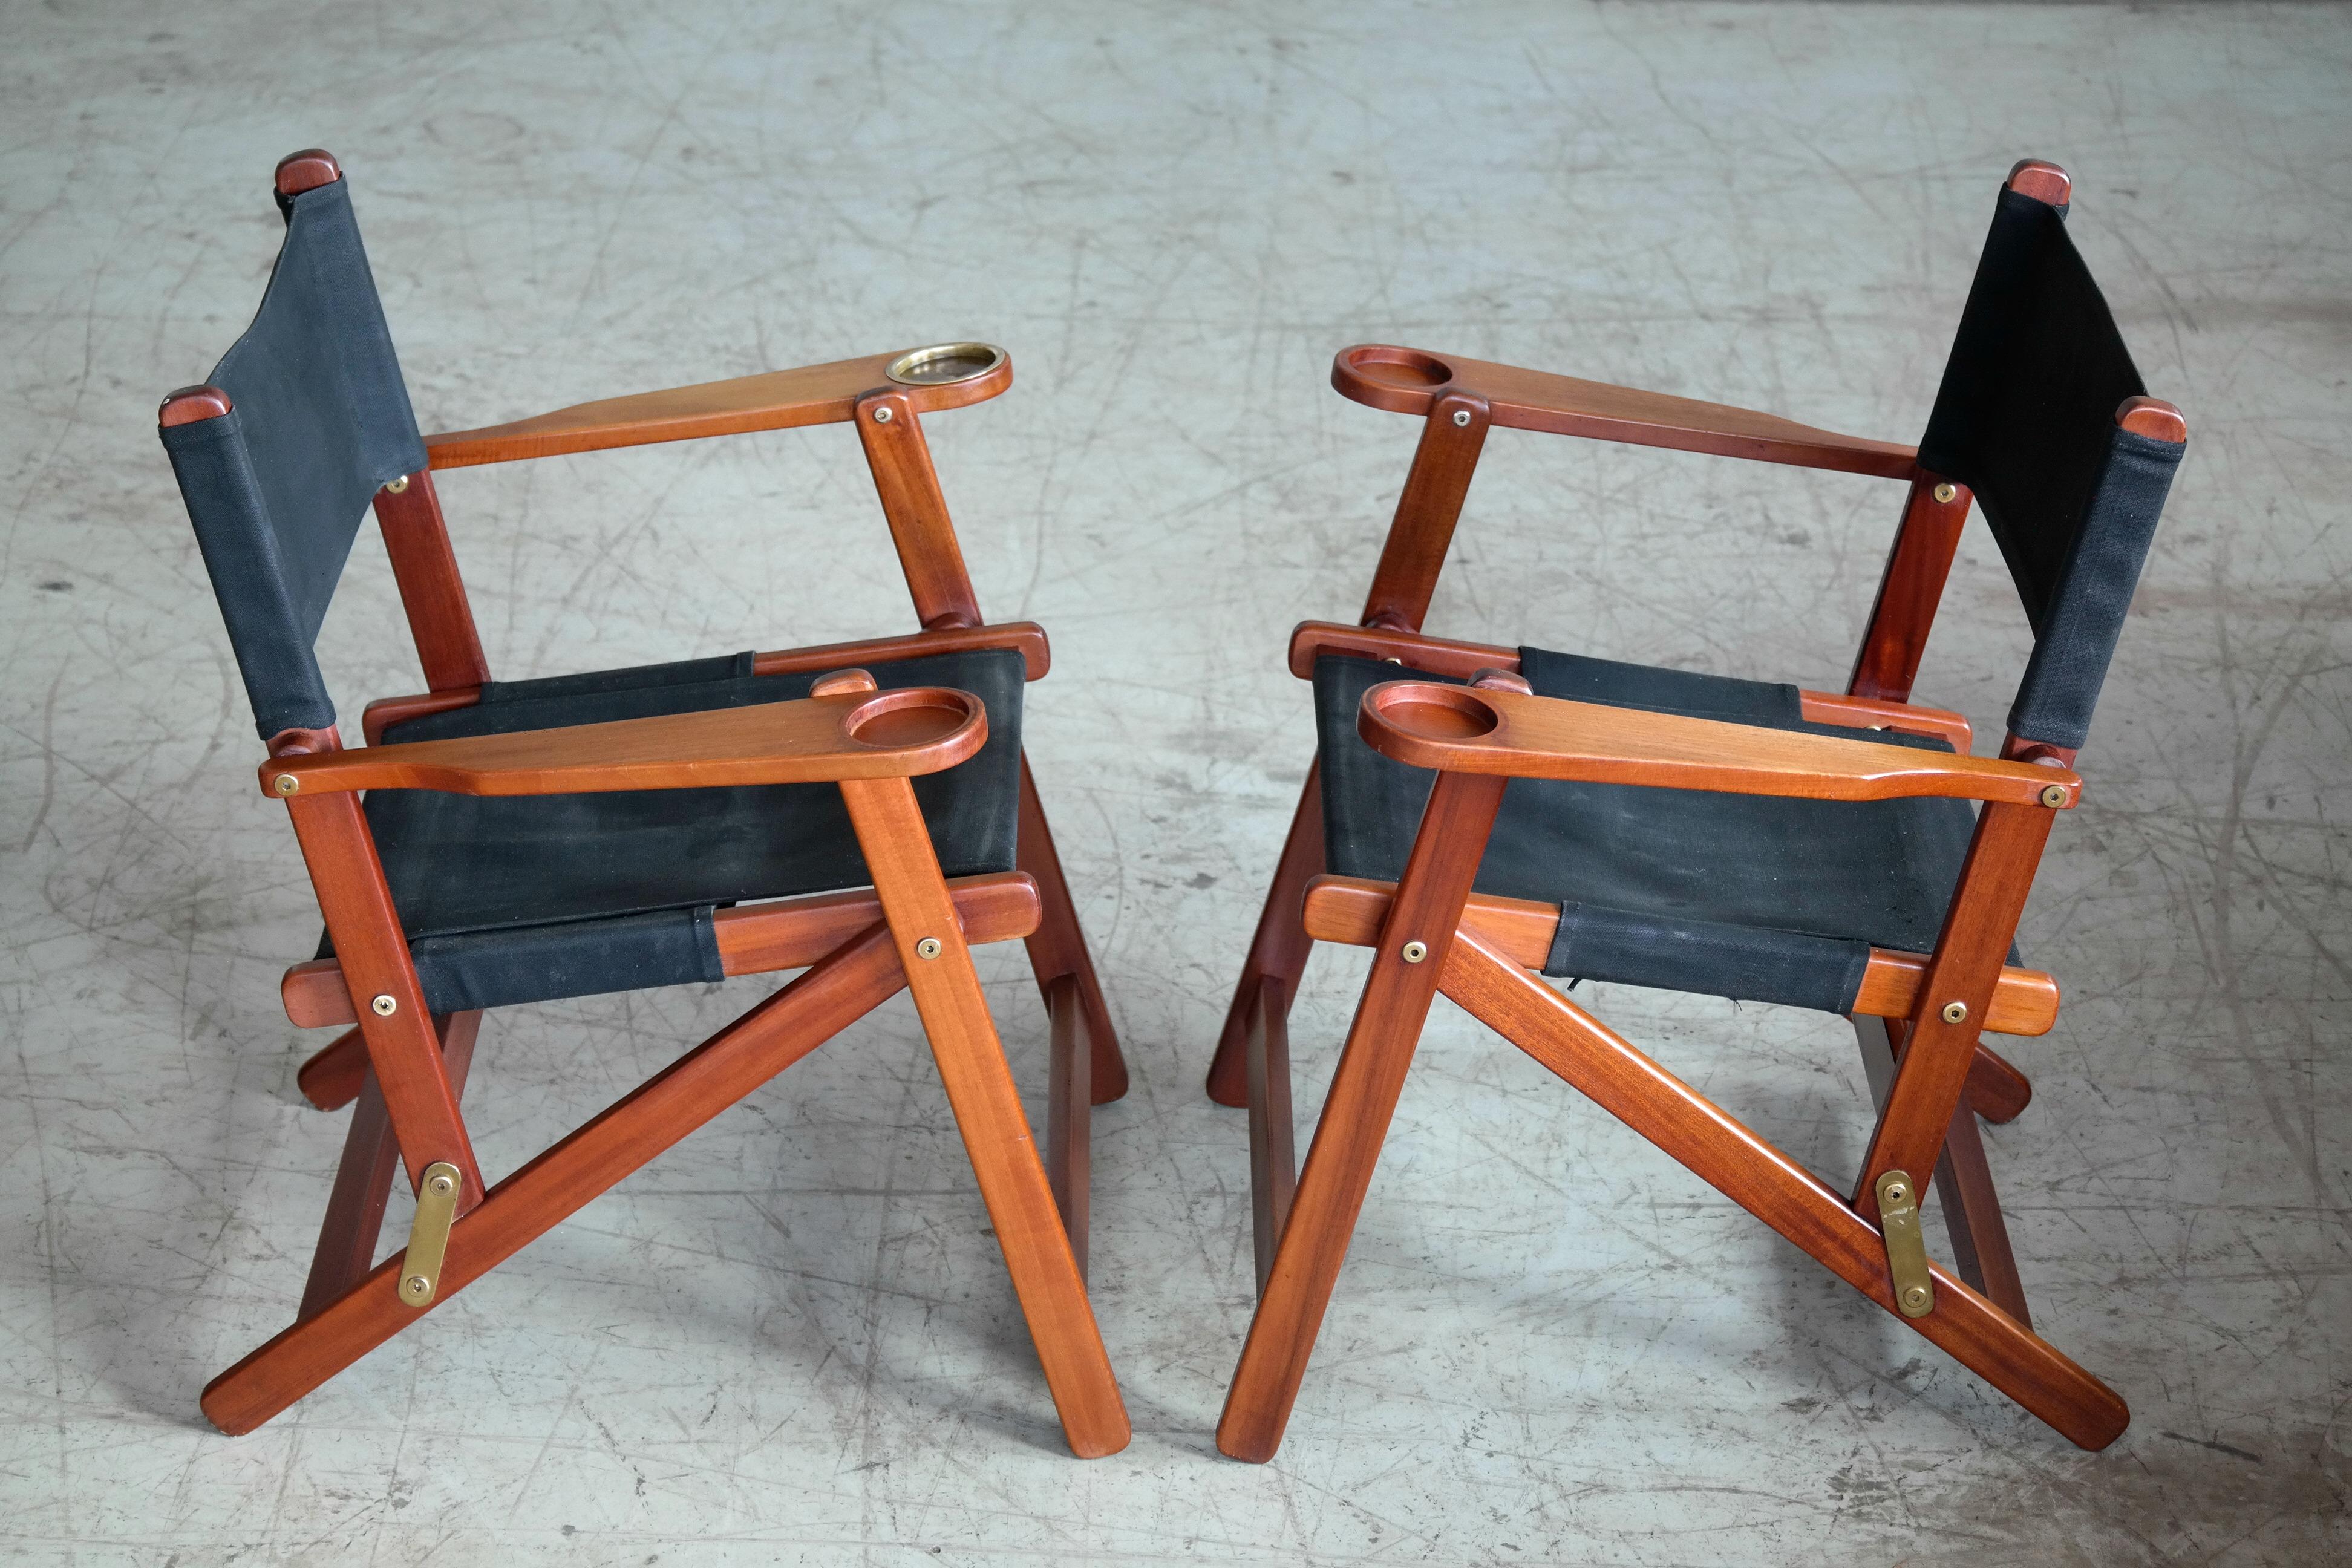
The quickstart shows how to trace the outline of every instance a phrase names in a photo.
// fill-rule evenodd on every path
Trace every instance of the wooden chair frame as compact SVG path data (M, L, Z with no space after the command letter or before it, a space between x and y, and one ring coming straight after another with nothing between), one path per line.
M1472 679L1475 689L1398 680L1367 693L1359 727L1376 750L1440 773L1400 883L1326 877L1318 769L1311 766L1207 1077L1212 1100L1249 1109L1259 1304L1219 1426L1218 1447L1231 1457L1263 1462L1277 1448L1429 1006L1441 991L2079 1446L2105 1447L2129 1420L2121 1398L2035 1335L1975 1120L2011 1121L2031 1100L2027 1078L1982 1043L1981 1031L2039 1036L2054 1024L2059 993L2050 975L2004 964L2054 814L2080 798L2072 751L2006 738L1998 759L1970 759L1968 720L1908 700L1971 499L1969 489L1920 467L1916 448L1827 432L1765 414L1390 345L1357 345L1336 357L1334 388L1359 403L1423 417L1423 433L1358 626L1304 622L1292 636L1289 668L1304 679L1324 652L1385 660L1413 672ZM1840 1195L1538 978L1560 915L1558 906L1473 895L1471 886L1508 776L1559 778L1836 799L1951 795L1987 802L1934 953L1873 951L1853 1017L1879 1110L1860 1178ZM1421 628L1488 429L1500 426L1899 479L1907 487L1897 531L1845 693L1802 692L1803 717L1816 723L1941 736L1957 755L1528 697L1515 649L1428 637ZM1316 940L1374 947L1374 960L1306 1163L1294 1178L1286 1013ZM1917 1316L1897 1300L1878 1201L1882 1177L1934 1173L1958 1271L1933 1270L1932 1308ZM2186 422L2168 403L2134 397L2116 413L2124 427L2167 440L2185 440ZM2032 159L2011 170L2009 187L2057 205L2068 198L2064 172Z
M1073 1452L1093 1458L1123 1448L1130 1429L1086 1294L1089 1107L1123 1096L1129 1077L1025 756L1020 762L1017 871L944 879L908 780L968 758L986 738L986 713L970 694L930 689L880 693L858 665L974 649L1019 649L1033 682L1047 672L1048 645L1035 624L983 622L920 427L920 415L993 398L1012 382L1002 353L983 375L945 384L893 379L908 355L886 354L578 405L514 424L425 437L429 467L383 487L373 502L429 691L368 705L364 749L344 750L337 731L288 731L271 739L261 787L287 804L337 955L289 969L281 990L289 1018L302 1027L356 1024L300 1068L301 1089L320 1109L356 1107L297 1321L208 1384L202 1407L223 1431L241 1434L264 1423L904 986L911 990ZM484 1184L459 1108L481 1014L430 1015L356 791L423 787L489 795L816 782L839 784L874 887L720 910L714 919L725 973L807 972L494 1187ZM436 469L828 422L856 426L922 628L908 636L755 655L754 672L830 671L802 701L459 740L380 745L388 725L477 702L489 671L433 482ZM1047 1153L1042 1164L969 954L970 943L1023 938L1051 1021ZM436 1279L415 1301L406 1251L373 1261L395 1165L422 1194L429 1170L455 1205ZM277 189L288 197L341 177L331 155L314 151L281 162ZM165 426L226 415L226 395L196 386L165 400Z

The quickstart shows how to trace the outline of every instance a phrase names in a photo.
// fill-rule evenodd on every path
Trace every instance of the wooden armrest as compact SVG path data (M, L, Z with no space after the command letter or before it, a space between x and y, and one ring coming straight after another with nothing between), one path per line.
M1013 372L1008 355L979 345L949 345L972 351L963 360L941 361L951 373L957 365L988 365L954 381L898 380L890 373L931 350L905 351L583 404L511 423L425 437L430 468L436 470L652 443L849 421L861 396L881 389L904 395L919 415L964 406L994 397L1011 386Z
M777 703L550 729L273 758L259 770L263 792L285 796L383 788L419 788L488 796L743 785L904 777L938 772L967 759L987 736L986 709L973 695L939 687L883 691L847 691Z
M2006 804L2070 807L2079 800L2081 780L2070 770L1545 698L1489 686L1469 688L1397 680L1374 687L1364 697L1358 721L1362 739L1385 755L1414 766L1443 771L1853 801L1919 796L1970 798Z
M1471 679L1488 668L1516 673L1519 667L1517 649L1380 627L1307 621L1294 628L1288 652L1288 668L1299 679L1311 679L1316 660L1326 653L1395 663L1412 672ZM1967 754L1973 742L1969 721L1958 713L1908 704L1801 689L1801 711L1805 721L1853 728L1890 730L1944 738L1958 753Z
M1492 425L1874 476L1910 479L1917 472L1916 447L1837 434L1763 413L1496 363L1383 344L1365 344L1344 349L1335 359L1331 382L1343 395L1372 407L1424 416L1434 401L1451 392L1485 399Z

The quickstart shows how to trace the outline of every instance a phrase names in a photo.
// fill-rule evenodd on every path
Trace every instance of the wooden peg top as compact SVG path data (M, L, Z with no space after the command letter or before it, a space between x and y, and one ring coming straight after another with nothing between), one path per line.
M276 168L275 187L278 196L289 199L310 190L331 184L343 176L335 156L322 149L312 148L294 153L280 160Z
M2011 169L2005 183L2005 188L2053 206L2064 206L2071 201L2071 178L2061 166L2047 161L2029 158L2019 161Z
M226 393L208 384L199 384L177 389L163 400L159 411L159 426L165 428L187 425L223 416L231 412L232 405Z
M2126 399L2117 408L2115 418L2119 426L2138 435L2173 443L2185 442L2188 437L2185 416L2176 406L2164 400L2140 395Z

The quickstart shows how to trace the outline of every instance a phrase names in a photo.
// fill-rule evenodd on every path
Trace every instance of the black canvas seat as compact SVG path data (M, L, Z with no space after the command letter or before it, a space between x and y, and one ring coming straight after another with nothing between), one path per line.
M1850 1013L1873 946L1923 953L1933 950L1976 820L1970 802L1936 797L1851 803L1523 778L1510 782L1474 888L1478 893L1560 904L1563 917L1543 973ZM1338 875L1400 881L1435 775L1380 755L1358 735L1357 718L1365 691L1400 674L1393 664L1325 655L1314 668L1328 868ZM1804 721L1796 686L1657 668L1523 647L1520 671L1537 695L1848 738L1853 731ZM1943 741L1885 730L1871 740L1948 751Z
M871 882L836 785L783 785L487 798L420 789L374 792L365 810L432 1010L451 1012L724 978L711 921L715 909L742 901L862 887ZM782 701L809 696L814 673L754 675L747 654L632 669L487 685L478 704L410 720L384 731L385 743L497 734ZM1023 657L1016 650L985 649L869 665L879 688L951 687L981 696L990 713L988 742L966 763L914 783L945 876L1010 872L1016 862Z

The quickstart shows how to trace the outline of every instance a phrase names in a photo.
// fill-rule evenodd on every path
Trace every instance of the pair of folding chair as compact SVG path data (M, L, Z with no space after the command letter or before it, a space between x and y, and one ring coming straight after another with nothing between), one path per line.
M2044 1034L2059 1007L2053 977L2021 966L2013 936L2055 817L2081 797L2074 764L2187 435L2179 411L2149 396L2065 227L2071 182L2054 164L2026 160L2006 181L1927 430L1916 448L1842 436L1760 414L1387 345L1340 353L1332 382L1348 398L1423 419L1422 436L1359 625L1303 623L1291 638L1290 669L1312 682L1319 744L1207 1079L1213 1100L1249 1107L1259 1301L1217 1431L1223 1453L1263 1462L1278 1447L1427 1014L1441 992L2077 1445L2103 1448L2129 1420L2121 1398L2034 1333L1976 1121L2018 1116L2032 1087L1981 1036ZM1420 629L1484 442L1493 427L1549 432L1899 479L1909 492L1861 648L1844 693L1439 638ZM1817 1178L1530 972L1819 1009L1853 1021L1879 1110L1859 1173L1843 1192ZM1908 700L1970 500L1979 505L2018 587L2035 637L1997 759L1971 758L1968 720ZM1286 1016L1314 941L1371 946L1375 955L1303 1168L1294 1171ZM1948 1222L1954 1271L1928 1260L1918 1204L1932 1182Z
M1426 1015L1441 990L2078 1444L2103 1447L2128 1418L2121 1399L2032 1333L1975 1121L2018 1115L2031 1089L1979 1036L2046 1032L2058 1009L2055 982L2018 963L2013 933L2055 814L2080 798L2074 762L2186 435L2179 412L2148 397L2064 228L2066 176L2029 161L2006 184L1933 416L1919 448L1838 436L1770 416L1397 347L1349 348L1333 372L1344 395L1423 418L1422 437L1360 625L1303 624L1290 668L1313 682L1319 745L1209 1078L1213 1099L1249 1106L1260 1302L1218 1432L1223 1452L1262 1461L1277 1447ZM335 161L311 151L278 167L288 235L257 319L205 384L172 395L160 422L269 755L259 782L287 805L328 927L320 956L288 971L282 995L297 1025L351 1026L300 1070L310 1100L355 1111L297 1321L207 1386L205 1413L232 1434L264 1423L903 987L912 993L1073 1451L1115 1453L1129 1427L1085 1290L1088 1108L1123 1094L1127 1073L1020 744L1022 689L1048 667L1042 628L982 621L919 420L996 395L1012 379L1001 350L963 342L583 405L494 428L420 437ZM432 483L436 468L839 421L857 428L922 630L879 640L523 681L491 680ZM1419 630L1487 431L1500 425L1904 479L1910 496L1846 694L1436 638ZM1832 1190L1528 971L1813 1007L1854 1019L1881 1110L1855 1186ZM494 1187L480 1173L459 1104L483 1012L499 1006L799 968L803 974ZM1968 721L1907 700L1970 500L1979 501L2022 595L2036 639L1999 759L1972 759ZM362 749L344 749L313 646L365 509L374 506L429 690L368 705ZM1294 1174L1286 1016L1314 940L1373 946L1372 968L1304 1168ZM970 944L1023 937L1051 1019L1047 1150L1041 1163L972 967ZM374 1260L391 1183L404 1170L417 1199L405 1248ZM1918 1200L1938 1186L1958 1274L1927 1260Z

